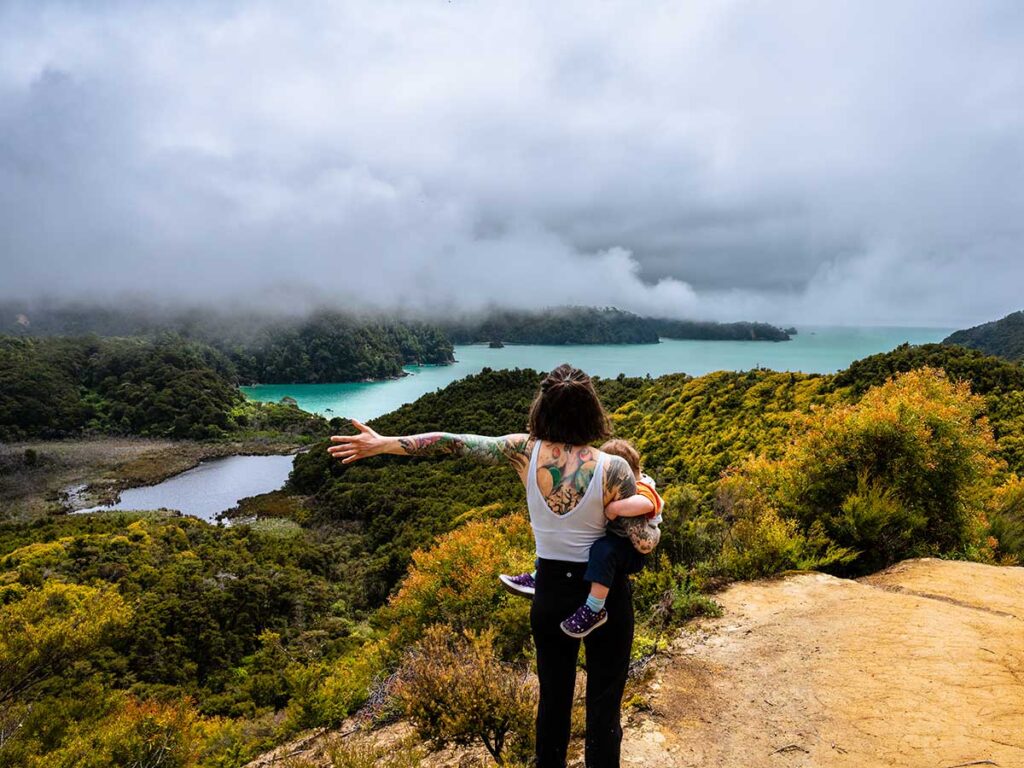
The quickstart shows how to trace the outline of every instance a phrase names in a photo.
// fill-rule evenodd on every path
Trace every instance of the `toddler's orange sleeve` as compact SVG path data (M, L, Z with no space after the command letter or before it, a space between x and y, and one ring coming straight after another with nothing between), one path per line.
M643 496L653 504L654 509L645 516L649 519L652 519L656 517L662 512L663 500L654 488L642 481L637 481L637 493Z

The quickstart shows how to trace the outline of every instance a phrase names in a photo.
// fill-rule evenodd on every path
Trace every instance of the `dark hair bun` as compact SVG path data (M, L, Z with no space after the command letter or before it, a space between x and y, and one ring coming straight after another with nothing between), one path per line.
M528 428L531 435L542 440L577 445L585 445L607 438L610 433L610 424L590 377L585 372L566 363L554 368L544 379L530 409Z

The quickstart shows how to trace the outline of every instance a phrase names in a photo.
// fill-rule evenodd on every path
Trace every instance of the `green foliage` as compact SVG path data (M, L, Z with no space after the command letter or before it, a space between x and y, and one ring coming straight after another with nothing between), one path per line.
M403 364L447 364L454 358L451 343L436 325L332 311L317 311L305 317L276 316L259 312L224 315L215 311L149 312L134 308L127 309L73 306L27 307L0 304L0 315L14 318L23 313L31 319L28 327L12 323L0 331L16 336L50 336L95 334L106 337L140 337L151 340L168 333L215 348L231 360L242 381L270 383L353 381L401 376Z
M961 553L979 541L982 510L998 466L992 455L995 445L986 421L978 418L984 406L983 398L971 394L966 383L951 384L942 371L925 368L906 373L868 391L857 404L823 409L803 419L795 437L780 460L750 459L719 486L719 504L740 523L752 547L762 535L781 543L805 534L814 542L823 534L841 548L858 551L855 572L868 572L909 556L942 553Z
M940 368L952 382L967 381L974 393L984 395L1024 390L1024 366L1013 364L979 351L944 343L917 345L903 344L889 352L869 356L855 362L832 377L834 388L850 388L859 396L872 387L881 385L897 374L925 367Z
M293 402L267 403L244 399L231 409L230 416L234 424L236 434L248 437L289 435L322 437L330 432L328 422L320 416L302 410Z
M510 595L499 585L498 574L531 571L534 555L532 536L528 521L521 515L512 515L501 519L472 521L439 538L432 548L414 552L408 574L387 607L379 616L379 622L394 628L399 645L405 645L419 637L425 627L442 617L457 631L494 628L498 631L500 653L506 658L521 656L529 638L529 602Z
M822 569L832 565L850 563L857 554L848 549L839 547L830 541L819 524L814 524L808 533L802 532L795 520L781 518L776 510L767 507L754 516L740 518L733 526L722 550L720 567L722 572L734 579L750 579L770 576L784 571Z
M998 558L1012 564L1024 562L1024 479L1013 475L996 489L988 501L986 512L988 523L987 534Z
M786 444L795 413L828 401L828 378L812 375L755 370L746 372L717 372L695 379L679 374L662 377L641 391L636 398L616 411L613 418L617 433L632 440L640 453L645 470L667 487L688 483L698 489L704 502L710 499L713 484L728 467L749 454L761 452L776 456Z
M221 437L234 426L229 413L241 399L230 362L210 348L170 336L156 340L87 338L19 339L0 336L0 437L10 440L30 436L52 437L79 433L85 429L109 433L188 438Z
M1024 361L1024 311L1017 311L1001 319L953 333L942 342L946 344L956 344L980 350L991 355L998 355L1010 360Z
M397 649L392 649L385 640L375 640L361 645L338 659L305 665L292 665L288 671L292 694L287 711L289 731L322 726L336 726L366 703L374 683L384 675Z
M555 345L572 344L658 343L658 334L650 321L631 313L612 308L574 307L563 307L539 311L497 310L482 316L447 323L444 328L455 343L468 343L488 341L502 341L510 343Z
M447 364L454 359L451 343L436 326L416 322L361 318L336 312L321 311L301 320L261 322L251 329L229 328L225 329L199 328L197 332L228 355L237 366L241 380L248 383L308 383L352 381L391 378L403 375L403 366L411 364Z
M109 588L96 588L63 583L55 580L48 580L40 588L26 590L16 597L12 590L7 592L8 603L0 608L0 706L27 695L51 676L59 673L62 667L87 656L100 645L113 630L126 624L132 614L119 595Z
M673 565L663 552L632 578L635 609L644 624L659 632L675 629L690 619L700 616L715 617L721 615L721 607L710 597L702 591L703 580L691 570L681 565Z
M152 701L141 702L129 697L117 708L97 723L79 724L71 729L69 736L61 748L31 762L30 768L112 768L116 766L138 766L148 768L190 768L196 766L201 744L201 737L195 711L186 700L168 704Z
M697 566L711 562L718 556L728 531L728 524L725 519L700 503L701 495L697 487L690 485L673 485L663 490L664 503L661 541L658 546L658 551L673 563Z
M526 672L521 668L499 661L493 647L494 632L458 633L450 627L439 625L427 629L421 641L409 651L399 671L395 694L422 737L439 746L449 743L468 744L481 741L499 766L505 764L507 748L516 757L525 758L532 748L535 693Z
M351 643L351 617L335 615L335 605L356 603L351 574L359 566L344 536L311 530L262 532L244 525L221 529L195 519L129 515L89 515L25 525L0 525L0 583L19 585L41 595L36 585L59 585L58 578L70 583L108 585L104 594L128 601L135 611L130 630L120 635L104 655L89 660L113 685L130 686L141 695L172 690L197 696L205 713L252 714L263 708L280 706L287 698L287 688L268 659L267 630L294 656L313 657L342 653ZM93 615L103 616L98 607L91 608Z
M787 341L791 335L790 330L784 330L766 323L752 322L741 322L723 323L708 321L665 319L650 319L649 321L660 337L675 339L721 340L738 341ZM791 329L794 335L795 329Z

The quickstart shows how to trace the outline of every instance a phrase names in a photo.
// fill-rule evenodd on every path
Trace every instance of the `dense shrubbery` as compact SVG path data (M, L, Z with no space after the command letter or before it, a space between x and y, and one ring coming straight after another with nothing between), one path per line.
M67 739L94 738L88 733L64 732L72 721L105 717L116 709L113 700L81 712L76 702L90 690L130 690L141 699L180 700L184 694L195 698L198 712L213 715L256 717L286 706L292 694L289 666L338 657L363 641L355 635L358 616L347 607L357 602L353 574L360 566L351 543L335 533L299 530L291 535L263 534L246 525L224 529L190 518L103 514L0 527L0 659L0 698L6 689L18 703L35 702L16 735L0 753L28 743L44 753ZM123 724L111 720L110 727L120 735ZM34 692L24 690L26 683L38 683ZM74 713L66 719L52 717L59 712Z
M562 307L542 311L496 310L479 317L445 323L445 330L455 343L469 343L495 340L513 343L554 345L565 344L651 343L658 343L658 333L646 319L630 313L612 308Z
M504 592L497 578L500 573L519 573L532 570L534 556L531 529L524 515L516 514L496 519L485 519L498 508L493 506L479 511L478 515L486 518L472 520L440 538L433 547L414 552L408 574L386 608L378 615L378 622L389 629L402 646L417 639L424 629L440 617L457 630L481 630L494 627L499 633L499 646L505 658L516 658L524 652L529 634L529 603Z
M980 418L984 399L971 394L966 383L951 384L941 372L926 368L906 373L868 392L857 404L823 409L801 420L794 440L779 460L758 458L745 461L718 486L721 503L738 520L734 532L742 526L753 526L747 536L752 547L765 547L768 540L795 541L803 535L856 553L855 560L838 550L810 568L854 562L853 571L862 573L880 568L906 557L941 554L968 555L982 543L984 503L991 494L997 463L992 457L995 445L986 421ZM761 553L767 571L781 569L768 553ZM809 567L796 561L787 567Z
M447 364L454 360L451 343L436 326L415 322L358 318L335 312L318 312L303 320L264 322L244 332L230 328L220 332L202 331L207 341L220 349L233 360L244 383L301 383L334 382L390 378L403 375L403 366L413 364Z
M726 468L752 453L778 454L786 443L795 413L829 401L828 379L822 376L754 370L746 372L718 372L697 378L675 375L660 378L614 414L616 432L633 440L641 455L645 469L668 488L691 483L706 501L710 498L713 484Z
M17 339L0 336L0 437L9 440L27 436L54 437L77 433L85 429L105 433L197 438L220 437L233 427L230 412L241 400L230 363L211 348L170 337L151 342L135 339Z
M113 707L109 714L98 722L80 722L71 727L68 735L58 750L30 761L30 768L110 768L114 766L136 766L148 768L190 768L195 765L200 753L202 736L195 712L187 700L166 704L154 700L139 701L131 697L126 697Z
M496 572L526 570L533 554L520 485L512 472L455 459L420 460L376 459L346 467L331 462L320 446L297 460L289 490L245 506L268 519L226 530L188 519L135 516L78 517L0 529L0 617L37 616L51 589L66 594L54 625L33 636L71 637L60 620L102 602L89 616L105 628L76 634L80 645L46 644L74 662L55 667L34 661L15 621L0 621L0 686L20 675L16 663L37 663L37 686L14 694L0 722L0 761L36 755L55 764L84 744L108 761L164 734L185 765L238 766L257 748L302 728L336 724L386 690L405 659L405 705L430 738L443 741L497 734L530 733L529 722L498 717L505 706L526 711L518 664L529 661L527 603L501 591ZM1024 483L1002 463L1019 472L1024 436L1024 384L1014 366L958 348L934 345L870 358L833 377L760 371L598 382L620 435L634 440L666 499L661 549L634 582L639 623L634 656L649 654L683 620L719 610L707 590L726 581L807 567L859 574L908 556L927 554L1009 562L1024 554ZM497 434L520 430L540 375L532 371L485 371L373 422L385 434L439 429ZM286 429L300 414L250 413L250 429ZM340 765L359 765L355 752L337 757ZM416 642L430 653L406 656Z

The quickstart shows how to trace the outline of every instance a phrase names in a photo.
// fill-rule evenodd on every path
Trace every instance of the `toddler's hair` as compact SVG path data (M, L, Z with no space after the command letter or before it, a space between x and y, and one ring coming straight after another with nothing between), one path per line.
M602 452L618 456L626 460L634 474L638 475L640 471L640 457L638 452L629 441L622 439L611 439L603 444L600 449Z

